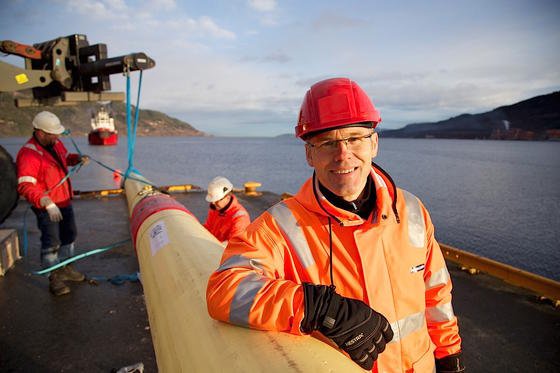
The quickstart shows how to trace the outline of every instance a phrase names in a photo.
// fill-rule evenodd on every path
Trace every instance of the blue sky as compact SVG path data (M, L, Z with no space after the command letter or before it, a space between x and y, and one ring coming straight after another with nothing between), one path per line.
M67 0L1 0L0 38L32 44L75 33L86 34L90 44L107 43L110 57L142 51L156 60L157 66L145 72L140 107L161 111L188 122L198 129L215 135L236 136L272 136L292 132L304 93L312 83L329 77L344 76L354 79L366 90L382 114L382 128L399 128L410 123L441 120L463 113L478 113L560 89L560 1L532 0L381 1L229 0L186 1L164 0ZM125 80L121 75L112 75L113 90L124 90ZM3 57L3 61L23 66L23 58Z

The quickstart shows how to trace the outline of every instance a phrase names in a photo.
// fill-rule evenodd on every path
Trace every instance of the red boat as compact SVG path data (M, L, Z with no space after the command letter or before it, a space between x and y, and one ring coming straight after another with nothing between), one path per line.
M90 145L116 145L118 142L118 132L115 128L113 115L108 111L106 103L101 105L96 113L92 115L91 122L92 131L88 135L88 140Z

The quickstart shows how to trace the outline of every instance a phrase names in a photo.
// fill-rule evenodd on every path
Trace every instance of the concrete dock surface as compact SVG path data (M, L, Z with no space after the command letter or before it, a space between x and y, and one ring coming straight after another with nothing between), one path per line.
M0 278L0 372L107 372L142 362L145 372L158 372L141 282L125 280L122 284L114 284L106 280L115 276L136 274L139 269L134 250L130 241L103 253L90 256L74 263L74 267L97 281L70 283L71 294L55 297L49 293L47 277L30 274L40 269L39 254L39 235L34 214L29 210L26 218L29 241L28 253ZM448 263L454 286L454 309L458 317L468 372L560 372L560 310L536 295L484 274L471 275L458 269L454 264ZM77 254L131 238L125 197L118 196L74 200L74 207L78 227ZM202 223L205 219L208 206L201 191L171 194L189 209ZM237 193L237 197L248 210L252 219L281 198L277 195L265 192L259 197L250 197ZM17 229L21 240L23 229L23 216L29 205L22 199L12 214L0 227Z

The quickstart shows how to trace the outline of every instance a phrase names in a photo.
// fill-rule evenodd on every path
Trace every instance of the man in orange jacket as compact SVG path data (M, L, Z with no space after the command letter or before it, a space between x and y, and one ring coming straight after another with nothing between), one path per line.
M44 268L52 266L69 257L74 255L74 241L76 237L76 225L71 201L72 195L72 189L69 177L64 179L68 172L67 165L73 166L81 162L85 164L89 161L89 157L76 154L69 154L59 137L65 130L57 116L50 112L44 111L37 114L33 120L34 131L32 136L17 154L16 163L18 179L18 193L24 197L32 205L32 209L36 216L38 227L41 232L41 263ZM69 287L63 281L83 281L86 276L68 265L52 272L49 277L49 289L56 296L70 293Z
M233 189L233 185L226 177L218 176L209 183L207 191L206 201L210 203L207 219L204 225L219 241L225 243L234 236L241 234L250 223L250 217L247 211L232 193Z
M381 119L369 97L355 82L345 78L333 78L316 83L307 92L302 104L295 132L304 142L307 162L314 170L313 176L305 182L297 194L271 207L251 224L243 235L231 239L223 254L220 266L210 277L207 289L207 304L210 315L216 319L251 328L303 334L314 333L317 337L330 339L362 368L378 372L464 372L458 324L451 302L451 280L427 210L416 196L395 186L389 175L372 161L378 150L378 136L374 130Z

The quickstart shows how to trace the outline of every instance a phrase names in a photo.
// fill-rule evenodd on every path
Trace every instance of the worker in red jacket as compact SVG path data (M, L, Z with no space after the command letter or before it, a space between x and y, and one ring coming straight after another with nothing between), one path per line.
M73 166L80 163L86 164L89 160L88 156L69 153L59 138L65 131L58 117L50 112L44 111L37 114L32 121L34 131L32 136L17 154L16 162L18 181L18 193L28 201L37 218L38 227L41 233L41 250L40 255L42 268L47 268L56 264L65 259L74 255L74 242L77 234L74 214L71 202L72 196L72 190L70 179L65 177L68 172L67 165ZM86 277L68 264L58 270L52 271L49 277L49 289L56 296L70 293L69 287L63 281L82 281Z
M422 372L455 373L464 372L458 321L452 306L452 283L428 211L417 196L396 186L388 173L371 161L378 153L378 136L374 129L382 119L367 94L356 82L346 78L334 78L318 82L309 89L304 97L295 131L296 136L303 140L307 162L315 171L294 196L275 204L249 225L243 234L231 239L223 254L219 268L210 276L207 289L207 306L211 317L237 325L256 329L281 331L299 335L312 333L320 339L329 339L362 368L375 372Z
M238 235L243 232L250 223L250 217L247 211L232 193L233 187L232 183L226 177L218 176L209 183L207 192L206 201L210 203L208 214L204 227L208 229L219 241L224 243L234 236Z

